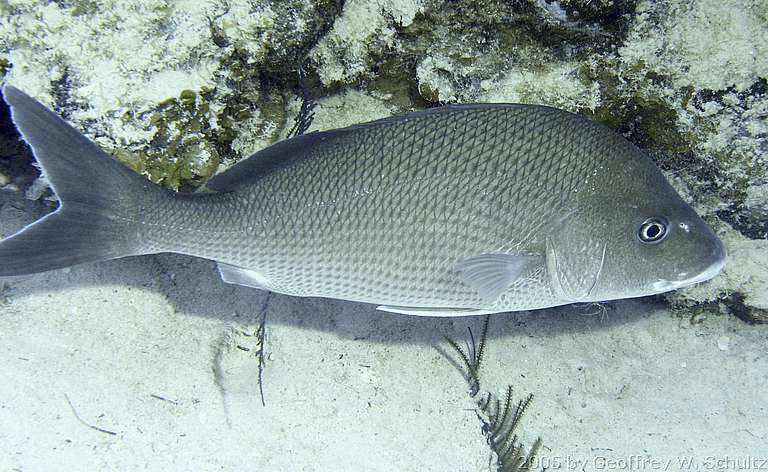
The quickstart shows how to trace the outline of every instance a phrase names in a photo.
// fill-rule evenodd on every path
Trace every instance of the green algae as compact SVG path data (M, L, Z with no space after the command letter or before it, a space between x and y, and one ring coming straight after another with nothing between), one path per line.
M6 58L0 58L0 79L3 79L10 71L12 67L12 65L8 59Z
M278 91L273 91L272 93L264 94L258 102L258 106L263 119L256 128L256 132L264 137L271 142L275 141L279 138L281 130L285 127L288 119L287 112L287 105L285 95Z
M99 3L95 1L89 0L72 2L70 13L73 16L90 16L96 13L99 9Z
M374 69L374 78L369 85L372 89L385 94L387 102L391 104L400 111L409 111L415 107L424 108L437 101L437 96L428 98L412 78L416 73L416 62L409 62L390 55L381 59Z
M150 123L156 130L148 148L139 150L126 150L118 149L110 151L117 159L137 172L147 176L151 181L174 190L187 190L197 187L214 174L219 165L220 157L213 143L216 138L216 132L210 125L212 116L205 89L201 94L191 90L183 90L178 97L167 99L158 104L157 110L150 116Z
M688 103L692 98L692 92L688 89L683 90L671 101L657 92L665 88L660 77L643 78L643 82L635 82L635 86L629 87L613 72L618 66L613 57L600 57L597 64L593 66L583 64L578 71L579 79L585 87L597 82L600 86L602 101L593 111L585 111L591 118L613 129L630 135L630 139L640 146L649 150L674 154L691 153L698 141L696 134L683 132L677 125L678 119L678 102ZM654 80L659 83L653 84Z

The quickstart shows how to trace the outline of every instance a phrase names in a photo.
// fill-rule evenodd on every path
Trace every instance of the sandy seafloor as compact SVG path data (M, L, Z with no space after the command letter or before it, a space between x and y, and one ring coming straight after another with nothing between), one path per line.
M4 281L0 310L0 471L95 470L291 471L494 471L464 380L435 348L446 334L462 340L469 325L479 331L480 318L430 319L387 314L362 304L274 295L269 302L267 318L267 358L264 379L265 407L259 399L257 362L252 349L265 293L220 282L213 262L171 254L116 260ZM570 307L492 317L482 387L500 394L509 382L520 396L530 391L536 395L520 430L527 445L539 434L545 439L541 462L551 470L760 470L768 441L768 326L751 326L733 317L712 313L693 324L688 316L667 312L662 304L638 300L612 303L606 316L592 315L589 308ZM38 217L42 207L6 190L0 196L0 232L6 235ZM686 469L690 458L699 468Z

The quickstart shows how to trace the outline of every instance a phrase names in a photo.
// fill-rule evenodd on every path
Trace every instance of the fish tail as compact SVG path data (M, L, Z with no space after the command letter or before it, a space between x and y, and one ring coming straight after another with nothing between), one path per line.
M3 97L10 106L13 120L24 139L31 147L45 177L60 201L60 206L56 211L27 226L17 233L0 242L0 276L22 275L46 271L92 261L103 260L149 252L140 232L140 220L142 211L153 199L168 198L165 190L153 184L105 154L97 146L55 114L31 97L12 86L5 86L3 90Z

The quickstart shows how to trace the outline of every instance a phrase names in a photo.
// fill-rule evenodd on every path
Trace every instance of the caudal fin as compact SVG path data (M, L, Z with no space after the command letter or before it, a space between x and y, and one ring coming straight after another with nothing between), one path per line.
M29 225L0 243L0 276L20 275L46 271L90 261L109 259L141 253L141 244L137 222L142 204L149 197L160 198L163 191L107 155L93 143L55 114L31 97L10 85L3 88L4 99L10 105L13 121L26 142L30 145L44 175L60 201L60 206L55 212Z

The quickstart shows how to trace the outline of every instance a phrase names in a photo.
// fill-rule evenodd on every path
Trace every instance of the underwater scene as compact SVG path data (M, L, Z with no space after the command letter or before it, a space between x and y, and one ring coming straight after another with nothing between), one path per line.
M469 472L638 470L768 471L768 0L176 0L78 1L0 0L0 471L374 471Z

